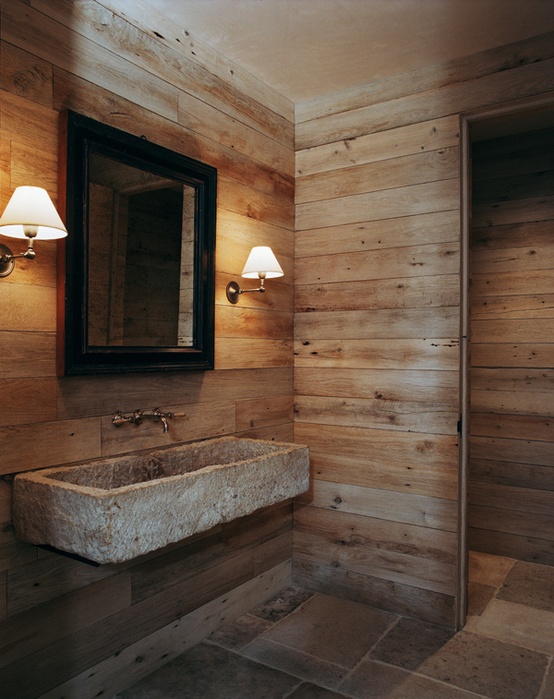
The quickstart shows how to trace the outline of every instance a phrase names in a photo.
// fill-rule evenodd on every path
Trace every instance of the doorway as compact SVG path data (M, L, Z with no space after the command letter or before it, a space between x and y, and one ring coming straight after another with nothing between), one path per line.
M554 484L553 404L547 390L554 380L553 346L554 322L552 280L554 276L554 202L552 153L554 149L554 98L543 97L461 115L462 262L461 363L460 491L459 496L459 560L457 628L464 626L468 599L468 561L469 549L554 565Z

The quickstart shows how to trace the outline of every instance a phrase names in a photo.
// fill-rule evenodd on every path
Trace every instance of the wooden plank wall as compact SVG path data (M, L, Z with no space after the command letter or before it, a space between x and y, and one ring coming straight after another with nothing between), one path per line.
M471 319L472 337L469 543L474 550L550 565L554 564L554 315L554 128L474 143L473 148L473 174L472 287Z
M129 8L138 10L133 22L111 12L103 2L63 0L1 0L0 207L2 211L16 185L43 185L57 200L58 112L66 107L214 165L219 173L217 236L216 371L58 379L55 372L56 244L37 244L36 262L18 261L14 274L0 282L0 381L3 396L0 413L0 694L11 699L110 696L202 638L224 620L237 616L290 582L292 541L292 505L288 502L123 566L94 568L17 541L10 522L11 473L226 434L239 434L290 441L293 437L293 344L294 162L292 105L219 56L163 23L146 25L138 1L113 3L122 14ZM285 277L270 284L267 295L251 295L232 307L225 298L225 283L239 275L251 245L271 244L285 271ZM145 423L138 429L113 429L109 418L112 412L159 405L178 414L166 435L158 424Z
M296 106L296 206L295 369L296 441L310 445L313 471L312 491L295 513L294 550L294 580L323 592L342 595L405 614L449 625L454 624L457 571L458 420L460 271L459 113L554 90L553 35L544 36Z

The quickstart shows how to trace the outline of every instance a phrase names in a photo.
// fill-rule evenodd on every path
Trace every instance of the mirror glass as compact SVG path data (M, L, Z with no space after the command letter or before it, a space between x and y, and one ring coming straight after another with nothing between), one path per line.
M66 112L64 125L67 135L64 157L66 164L66 203L68 236L65 272L66 298L64 306L64 350L62 374L69 374L185 368L213 368L213 298L216 170L137 137L122 132L71 112Z

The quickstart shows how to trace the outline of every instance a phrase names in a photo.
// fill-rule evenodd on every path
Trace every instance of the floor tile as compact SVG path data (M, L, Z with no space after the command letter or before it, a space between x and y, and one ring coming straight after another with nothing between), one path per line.
M454 631L424 622L403 618L397 623L375 647L369 655L369 659L378 660L410 670L415 670L428 658L445 645L450 638L454 635Z
M310 598L314 593L292 586L289 588L285 589L262 605L249 611L251 615L256 616L271 622L275 622L281 620Z
M475 694L466 691L455 687L450 687L440 682L405 671L401 669L369 660L364 660L352 675L341 686L339 690L357 699L476 699Z
M498 589L492 586L470 581L468 585L468 616L480 616Z
M554 567L527 563L517 561L510 571L497 595L498 599L514 602L550 612L554 612Z
M495 556L470 550L469 555L469 578L472 582L476 582L498 588L502 585L506 577L515 563L514 559L499 556Z
M200 644L118 695L122 699L261 699L281 699L294 689L299 680L283 673L253 662L219 647L207 644Z
M552 659L550 664L549 671L548 671L540 693L538 699L554 699L554 659Z
M461 631L440 650L420 666L419 672L447 683L496 699L535 699L541 685L547 663L546 656L530 650L505 643L473 633Z
M474 633L479 633L509 643L538 651L545 654L554 655L554 613L540 610L522 605L495 599L487 607L481 616L469 619L465 629Z
M239 650L252 641L273 625L270 622L258 617L247 614L215 630L206 640L212 643L231 650Z
M251 659L260 662L304 680L309 681L330 689L336 689L346 676L348 669L339 665L329 662L264 638L259 638L243 650L242 654Z
M353 667L371 648L392 625L397 617L389 613L369 607L363 604L320 594L316 594L300 608L265 633L265 638L333 663L349 668Z
M300 687L292 692L286 699L344 699L344 695L312 684L303 683Z

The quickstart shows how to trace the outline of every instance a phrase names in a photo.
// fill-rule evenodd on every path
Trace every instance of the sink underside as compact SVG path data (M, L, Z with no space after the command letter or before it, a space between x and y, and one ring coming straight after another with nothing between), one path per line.
M18 474L15 479L13 495L14 525L19 536L30 543L48 545L99 563L118 563L138 556L235 518L249 514L260 508L294 497L307 490L309 479L308 447L289 443L224 437L126 457L114 458L71 467L62 467Z

